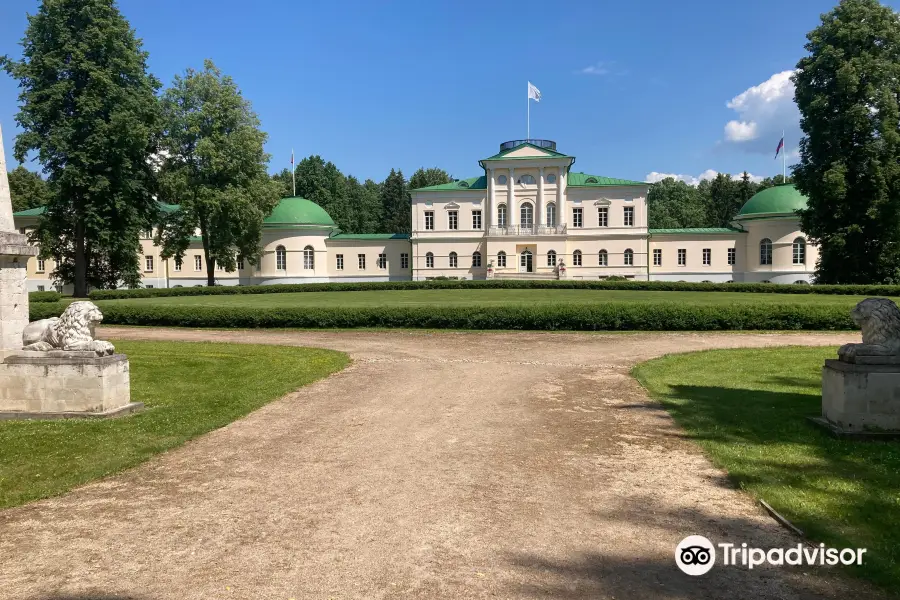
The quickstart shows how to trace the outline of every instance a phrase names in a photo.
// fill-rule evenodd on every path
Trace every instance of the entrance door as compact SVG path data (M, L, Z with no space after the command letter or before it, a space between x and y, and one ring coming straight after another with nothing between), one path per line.
M520 265L519 272L524 273L533 273L533 257L531 251L525 248L520 255Z

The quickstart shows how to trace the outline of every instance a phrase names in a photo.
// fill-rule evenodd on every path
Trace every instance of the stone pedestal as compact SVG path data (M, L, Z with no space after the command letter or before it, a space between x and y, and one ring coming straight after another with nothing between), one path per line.
M816 421L838 435L856 437L900 437L900 364L876 364L887 360L873 356L873 364L857 364L836 360L826 360L823 368L822 389L822 417Z
M0 419L19 418L41 418L106 417L127 414L141 408L142 403L131 403L129 363L125 355L119 354L101 357L92 352L51 351L47 352L18 352L7 355L0 367Z
M26 236L18 233L0 231L0 350L10 350L22 348L22 333L29 320L28 296L26 282L26 267L29 257L37 255L38 249L28 244Z

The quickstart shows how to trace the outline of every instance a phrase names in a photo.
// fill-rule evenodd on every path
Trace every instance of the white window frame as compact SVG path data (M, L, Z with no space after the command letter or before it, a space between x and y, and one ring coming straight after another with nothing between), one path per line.
M425 224L425 230L434 230L434 211L433 210L424 212Z
M179 258L175 258L174 261L174 271L176 272L180 272L182 271L183 263L183 259Z
M473 230L482 230L482 210L472 210L472 226Z
M448 210L448 230L459 230L459 210Z
M475 251L472 255L472 268L480 268L482 265L482 256L480 251Z
M662 249L653 249L653 266L662 266Z
M598 253L598 266L608 266L609 262L608 256L608 251L602 248Z
M361 270L365 270L366 268L366 255L364 254L358 254L358 269Z
M635 211L633 206L627 206L623 208L623 218L625 227L633 227L635 222Z
M401 269L405 269L404 270L409 268L409 253L402 253L400 254L401 264Z
M677 251L677 266L686 266L686 260L687 252L686 248L678 248Z
M546 207L546 222L547 226L551 227L555 227L557 224L557 217L556 204L553 202L549 202Z
M508 212L506 203L500 203L497 208L498 214L498 218L497 225L504 228L508 226Z
M458 266L458 254L455 252L451 251L448 256L449 266L452 268L457 268Z
M575 228L584 228L583 211L583 207L574 207L573 210L573 215L572 226Z
M759 257L760 265L772 265L773 261L773 246L772 241L768 238L763 238L759 244Z
M203 270L202 265L203 267L202 262L203 259L202 255L196 254L194 256L194 271L196 272L200 272Z
M279 245L276 249L275 253L276 257L276 271L286 271L287 262L286 251L286 247Z
M503 251L499 251L497 255L497 266L506 268L507 264L507 254Z
M598 227L609 227L609 207L603 206L598 208Z
M304 270L315 270L315 252L312 246L306 246L303 251L303 266Z
M336 270L343 270L344 268L344 255L342 254L336 254Z
M583 256L581 251L576 249L573 252L572 258L573 266L582 266L583 262Z
M46 272L46 263L45 259L41 258L37 258L36 265L36 272L38 273L42 273Z
M794 239L792 246L792 257L794 265L806 265L806 239L799 237ZM797 259L799 254L799 260Z
M703 266L711 266L711 248L702 248L702 262Z
M634 254L633 250L629 248L623 252L623 264L626 266L634 266Z
M552 249L547 251L547 267L555 267L557 263L557 254L555 250Z
M145 255L145 265L144 272L150 273L154 272L154 257L151 255Z
M387 269L387 253L379 253L377 261L377 267L380 269Z
M534 226L534 205L530 202L525 201L520 207L520 226L527 228Z
M425 254L426 264L426 268L434 268L434 254L430 252L429 252Z
M728 252L727 257L728 265L735 265L736 263L736 248L728 248Z

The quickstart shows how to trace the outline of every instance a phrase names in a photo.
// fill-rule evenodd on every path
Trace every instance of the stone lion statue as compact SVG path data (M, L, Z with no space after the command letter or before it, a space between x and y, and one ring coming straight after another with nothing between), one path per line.
M883 357L888 356L895 356L900 363L900 310L894 302L885 298L868 298L858 303L851 311L851 318L862 329L862 344L844 344L838 351L839 358L846 362L855 362L856 357L875 356Z
M23 333L24 350L37 351L63 350L68 351L93 351L99 356L112 355L115 347L110 342L94 340L94 329L97 323L101 322L103 317L98 307L90 301L77 301L71 303L59 318L52 318L36 321L27 325Z

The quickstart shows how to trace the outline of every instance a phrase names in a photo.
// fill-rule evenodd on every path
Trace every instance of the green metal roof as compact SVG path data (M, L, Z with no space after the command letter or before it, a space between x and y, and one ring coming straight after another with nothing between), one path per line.
M448 183L429 186L414 189L411 191L453 191L482 190L487 189L487 181L485 176L480 176L456 181Z
M694 235L698 234L702 235L713 234L723 234L746 233L744 230L736 228L732 228L676 228L650 229L649 232L652 235L679 234L689 234Z
M638 185L643 186L650 185L644 182L594 175L578 172L569 172L567 175L567 185L573 187L593 187L616 186L633 186Z
M774 215L792 215L798 210L806 208L807 204L807 198L797 190L793 184L783 184L774 187L768 188L757 193L746 202L739 212L736 218L753 218Z
M46 208L42 206L34 208L20 211L13 213L13 217L36 217L42 215Z
M283 198L263 222L265 228L294 227L306 227L335 228L336 224L327 212L320 206L314 202L300 197Z
M574 158L574 157L546 148L542 148L530 143L523 143L492 156L481 160L483 161L502 160L525 159L530 159L541 158L541 156L506 157L508 154L523 147L529 147L537 150L543 153L545 157L552 158Z
M388 233L384 234L359 234L341 233L330 237L329 239L348 240L385 240L389 239L408 240L410 236L409 234L398 233L392 234Z

